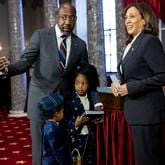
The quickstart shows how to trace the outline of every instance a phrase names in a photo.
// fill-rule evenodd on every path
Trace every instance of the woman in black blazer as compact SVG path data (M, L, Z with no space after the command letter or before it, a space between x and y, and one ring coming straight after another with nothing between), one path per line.
M112 91L115 96L119 95L123 96L124 100L124 112L126 120L131 127L134 146L135 153L136 165L160 165L161 163L160 159L161 155L161 125L165 120L165 97L163 93L162 86L165 85L165 54L163 50L163 46L158 38L159 29L156 17L152 10L147 4L143 3L136 3L128 6L124 11L124 15L127 41L125 50L123 55L118 65L118 74L121 84L119 85L111 84Z

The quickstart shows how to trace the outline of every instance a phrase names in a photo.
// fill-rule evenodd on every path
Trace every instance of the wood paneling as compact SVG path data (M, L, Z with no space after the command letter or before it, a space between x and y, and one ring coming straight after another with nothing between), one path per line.
M99 93L100 97L101 100L104 105L104 107L109 109L116 110L123 110L123 102L122 97L118 96L116 98L113 94L107 93Z

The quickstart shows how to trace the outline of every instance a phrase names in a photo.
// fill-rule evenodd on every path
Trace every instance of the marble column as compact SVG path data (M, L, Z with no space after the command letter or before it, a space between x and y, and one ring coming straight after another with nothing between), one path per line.
M58 0L43 0L44 4L43 8L44 6L44 26L46 27L50 27L54 25L55 23L55 11L57 10L58 6Z
M116 7L115 5L116 11L116 28L117 44L117 60L119 60L123 52L125 43L125 34L124 23L123 14L122 16L123 10L123 0L118 0L114 1L117 3L115 3Z
M9 0L8 3L8 11L9 31L9 46L10 50L9 57L11 62L13 62L19 59L24 48L24 38L23 21L22 4L22 0ZM11 77L11 109L9 113L9 117L21 117L26 116L26 113L24 113L25 102L26 94L26 79L25 74L21 74L23 75L19 75Z
M97 69L100 77L100 86L105 86L106 84L106 78L105 55L104 40L104 36L103 19L103 15L102 0L87 0L87 28L88 40L88 44L89 62L93 64L97 67Z

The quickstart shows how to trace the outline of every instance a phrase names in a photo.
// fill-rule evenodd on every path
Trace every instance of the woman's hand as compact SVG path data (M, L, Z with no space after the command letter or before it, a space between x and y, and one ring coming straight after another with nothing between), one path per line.
M124 96L128 94L128 92L127 85L125 84L118 86L118 93L122 96Z
M126 84L120 85L116 85L112 83L111 86L112 92L114 96L118 96L119 95L124 96L128 94L127 84L126 86Z
M111 86L112 92L114 96L118 96L119 94L119 93L118 89L120 85L116 85L112 83Z

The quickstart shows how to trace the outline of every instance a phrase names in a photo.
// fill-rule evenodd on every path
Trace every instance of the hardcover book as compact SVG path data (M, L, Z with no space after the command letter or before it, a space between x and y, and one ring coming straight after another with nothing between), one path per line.
M104 86L102 87L97 87L97 91L100 93L110 93L111 95L112 92L111 87L108 87Z
M103 114L104 116L104 111L100 111L94 110L96 111L92 110L94 111L90 110L88 111L84 111L86 112L82 113L81 117L88 117L92 119L94 119L102 117Z

